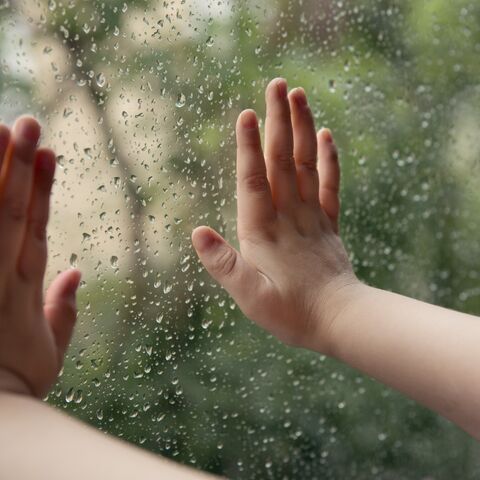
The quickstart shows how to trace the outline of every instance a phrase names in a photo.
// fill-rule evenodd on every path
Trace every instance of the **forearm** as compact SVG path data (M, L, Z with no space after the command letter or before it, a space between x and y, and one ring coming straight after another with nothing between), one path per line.
M353 300L339 313L332 325L330 355L394 388L452 421L480 440L480 318L435 306L392 293L359 284Z
M0 392L0 465L1 477L22 480L86 480L103 480L107 479L124 480L139 479L144 480L164 478L186 480L215 478L179 465L148 453L95 430L30 397Z

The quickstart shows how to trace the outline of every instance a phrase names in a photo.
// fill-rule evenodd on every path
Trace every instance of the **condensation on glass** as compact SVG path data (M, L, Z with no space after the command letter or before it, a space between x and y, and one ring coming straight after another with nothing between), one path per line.
M359 276L371 284L472 313L480 310L479 178L480 160L480 5L477 1L351 0L202 0L0 0L0 119L8 123L26 111L39 117L44 127L43 143L57 149L58 165L50 230L50 276L71 263L83 271L79 325L59 382L47 400L104 430L195 467L241 479L296 478L340 479L475 478L478 450L466 436L434 415L351 370L315 354L287 348L250 324L223 290L202 270L190 245L190 230L207 223L235 241L234 121L240 110L251 106L264 115L263 91L270 78L284 76L291 87L303 85L308 93L318 126L330 126L338 140L343 170L342 231Z

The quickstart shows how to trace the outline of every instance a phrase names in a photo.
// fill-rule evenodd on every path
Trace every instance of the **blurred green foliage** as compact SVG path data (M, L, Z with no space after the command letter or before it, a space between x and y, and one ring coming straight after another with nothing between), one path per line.
M191 227L206 222L235 242L234 122L240 110L251 106L264 115L263 91L270 78L283 75L291 85L306 88L318 126L330 126L339 146L343 168L342 233L358 275L370 284L459 310L480 314L480 233L478 188L480 149L475 133L480 123L480 3L466 0L379 0L123 1L51 0L47 2L2 2L0 40L20 24L31 33L30 43L53 43L63 49L64 72L55 76L59 96L85 91L99 123L94 128L100 163L115 158L113 175L120 175L131 227L125 256L129 270L89 277L82 289L79 325L63 374L49 401L103 430L190 465L234 478L389 479L427 479L478 478L480 466L478 447L462 432L423 408L342 365L313 353L286 348L251 324L199 266L188 241ZM11 62L2 62L0 115L11 116L26 109L38 112L47 126L59 115L61 101L43 103L40 79L16 74ZM158 255L149 245L145 227L152 212L163 224L157 232L169 242L168 256ZM112 107L127 94L139 97L138 109L119 118ZM135 152L149 150L151 162L135 162ZM174 140L159 141L161 131L169 132ZM135 145L127 154L121 145ZM132 174L141 188L131 186Z

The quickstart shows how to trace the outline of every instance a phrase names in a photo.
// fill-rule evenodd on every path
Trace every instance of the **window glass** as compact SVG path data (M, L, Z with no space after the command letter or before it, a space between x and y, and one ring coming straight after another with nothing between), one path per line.
M323 356L286 347L250 323L221 288L203 271L190 245L190 232L196 225L209 224L235 243L235 119L242 108L252 107L264 115L263 89L271 78L283 75L291 86L305 86L318 126L330 126L338 142L343 170L342 201L342 233L359 276L369 284L470 313L480 314L480 193L480 2L469 0L320 0L0 0L0 120L10 122L24 111L38 115L44 127L44 142L58 151L58 166L49 234L50 254L49 278L70 263L83 271L78 327L61 378L47 401L106 431L186 464L239 479L303 478L334 479L474 478L479 467L478 448L468 437L446 421L367 378Z

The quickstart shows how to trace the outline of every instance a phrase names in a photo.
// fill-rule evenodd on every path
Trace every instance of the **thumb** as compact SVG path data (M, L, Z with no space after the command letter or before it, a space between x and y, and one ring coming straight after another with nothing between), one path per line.
M218 233L207 227L202 226L195 229L192 234L192 242L200 260L211 276L221 284L230 294L244 312L248 317L249 305L254 299L252 292L258 291L260 284L264 279L254 267L244 260L241 254L227 243Z
M52 330L58 350L59 357L62 359L69 344L75 323L77 314L76 301L76 294L81 278L81 273L77 270L67 270L57 276L50 286L47 292L44 307L44 314Z

